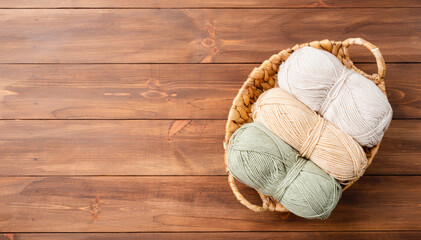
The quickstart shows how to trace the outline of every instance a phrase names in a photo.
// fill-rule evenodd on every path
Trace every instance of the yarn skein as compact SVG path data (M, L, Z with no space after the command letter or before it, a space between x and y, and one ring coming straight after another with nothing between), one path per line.
M372 147L380 142L391 121L393 112L391 106L383 92L370 80L358 73L345 67L334 55L326 51L309 47L304 47L291 54L289 58L280 66L278 73L278 85L285 90L339 128L351 135L360 145L365 146Z
M251 109L253 115L254 121L262 124L270 129L284 141L289 144L295 149L304 157L311 160L322 169L344 184L345 184L362 176L368 164L367 158L362 148L350 135L336 127L285 91L279 88L272 88L261 95Z
M271 196L283 205L286 209L299 216L310 219L324 219L328 217L337 204L341 196L341 187L336 180L314 164L314 163L303 158L291 147L268 129L262 125L257 123L252 123L244 125L233 133L229 141L227 159L227 164L230 172L236 179L266 195Z

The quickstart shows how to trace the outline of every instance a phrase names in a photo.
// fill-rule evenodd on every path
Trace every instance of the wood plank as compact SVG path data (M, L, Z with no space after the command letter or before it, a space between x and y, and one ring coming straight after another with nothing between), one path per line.
M0 9L0 37L0 63L198 63L202 62L227 63L261 62L279 51L299 43L322 39L341 40L351 37L363 37L380 47L387 61L396 62L421 62L421 39L419 35L421 27L421 16L417 8L382 9L369 8L365 9L188 9L21 9ZM373 57L369 51L360 49L354 59L358 61L374 61Z
M93 121L89 120L77 121L37 121L0 121L0 172L1 176L22 175L225 175L222 143L224 136L225 120L212 121L208 120L149 121ZM372 165L367 171L367 175L389 174L396 175L408 175L421 174L421 120L394 120Z
M281 0L276 1L270 0L232 0L228 1L222 0L210 0L206 1L194 0L141 0L121 0L117 1L109 0L40 0L36 1L20 0L13 1L5 0L0 0L0 7L3 8L85 8L228 8L232 7L239 8L327 8L350 7L421 7L420 1L414 0L399 0L401 1L389 0L380 1L374 0L355 0L351 1L331 0L295 0L297 1Z
M93 64L65 64L61 65L29 64L2 64L0 68L0 118L5 119L226 119L233 99L250 72L258 64L212 64L208 65L200 64L119 64L115 65ZM393 108L395 118L421 118L421 64L388 64L386 81L389 98ZM376 72L376 64L357 64L368 73Z
M176 64L120 65L85 64L67 65L22 65L0 65L0 93L4 93L0 106L0 117L9 119L125 119L226 119L233 99L247 76L256 65L227 65L223 64L213 65L196 64L180 65Z
M4 177L0 178L0 217L0 231L5 232L137 232L214 231L366 231L421 230L421 211L419 200L421 196L421 176L366 176L345 193L338 206L327 221L306 220L292 215L285 219L286 214L264 213L254 213L238 203L228 186L226 176L202 177L170 177L45 177ZM250 199L257 202L258 196L251 190L240 186L240 190Z
M45 175L153 175L205 175L224 174L222 141L224 133L224 121L188 121L181 120L175 121L4 121L0 122L0 128L2 133L0 143L0 167L0 175Z
M54 240L58 239L63 240L135 240L139 239L146 240L152 240L156 239L165 240L195 240L199 239L212 240L228 239L233 240L240 240L249 239L262 240L275 239L294 240L298 239L305 240L319 240L332 239L353 240L357 239L361 240L368 239L385 239L383 240L394 239L419 240L421 236L421 232L413 231L389 231L387 232L228 232L218 233L214 232L198 233L32 233L4 234L0 236L0 240Z

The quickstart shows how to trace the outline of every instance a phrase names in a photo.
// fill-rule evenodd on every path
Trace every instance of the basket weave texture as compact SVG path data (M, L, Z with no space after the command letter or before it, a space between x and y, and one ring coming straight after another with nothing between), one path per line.
M347 68L351 68L358 73L371 80L386 94L384 79L386 70L385 62L379 49L374 45L360 38L350 38L343 41L331 41L329 40L315 41L308 43L298 44L291 48L281 51L277 54L272 55L269 59L264 61L259 67L253 69L236 96L229 112L224 143L225 153L225 166L227 166L227 148L229 140L233 133L244 124L253 122L251 111L251 106L263 92L276 86L278 68L293 52L300 48L309 46L315 48L324 50L329 52L336 56ZM226 168L228 173L228 181L231 188L238 201L250 209L256 212L268 211L287 212L289 211L272 197L264 195L257 191L262 201L262 206L258 206L251 203L239 192L234 178L229 172L228 168ZM379 73L369 75L356 67L350 59L348 48L352 45L360 45L366 47L375 56ZM371 148L364 148L368 161L368 165L370 165L379 148L381 141L377 145ZM350 187L358 178L343 188L343 191Z

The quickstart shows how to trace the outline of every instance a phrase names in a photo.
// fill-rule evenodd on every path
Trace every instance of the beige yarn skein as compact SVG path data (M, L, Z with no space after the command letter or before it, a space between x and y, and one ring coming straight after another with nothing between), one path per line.
M304 47L293 53L280 67L278 73L278 83L280 87L291 94L303 103L339 128L351 135L360 145L365 146L372 147L379 143L388 127L392 118L392 108L385 95L372 81L357 73L351 69L346 68L334 55L326 51L309 47Z
M339 129L303 104L290 94L279 88L272 88L261 95L253 106L252 110L254 121L263 124L271 130L283 140L297 150L304 157L311 160L321 168L343 184L345 184L362 176L368 164L368 161L362 147L347 133Z

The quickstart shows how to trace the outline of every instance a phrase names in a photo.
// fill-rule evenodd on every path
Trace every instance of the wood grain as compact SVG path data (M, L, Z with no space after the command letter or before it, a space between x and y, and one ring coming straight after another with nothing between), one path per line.
M298 43L327 39L339 41L351 37L362 37L379 47L387 61L396 62L421 62L421 39L419 35L421 28L421 16L417 8L363 8L359 9L185 9L9 9L0 10L0 37L0 63L201 63L234 63L261 62L280 50L288 48ZM355 57L355 61L375 61L369 51L360 48Z
M421 165L421 34L421 0L356 0L352 1L330 0L234 0L230 1L218 0L119 0L38 0L0 0L0 240L72 239L77 240L116 239L188 239L344 239L421 239ZM364 177L346 192L331 217L325 221L310 221L290 215L271 213L253 213L237 202L228 186L224 168L222 143L226 118L233 98L251 70L274 53L299 43L322 39L343 40L349 37L362 37L379 47L388 63L386 80L388 96L394 110L394 120L373 163ZM373 55L362 47L351 47L351 58L369 73L376 72ZM254 191L239 183L240 190L251 202L260 203Z
M224 130L224 122L200 121L187 122L181 121L4 121L0 122L0 128L2 133L0 143L0 167L0 175L45 175L178 175L205 175L224 174L222 145ZM179 125L179 129L174 129L172 125Z
M5 119L226 119L233 100L238 91L250 72L257 64L148 64L118 64L114 65L98 64L61 64L57 65L33 64L2 64L0 68L0 118ZM387 64L386 83L389 99L392 105L395 118L421 118L421 64ZM357 64L368 73L376 72L375 64Z
M325 221L306 220L292 215L285 219L286 215L268 212L264 213L254 213L238 203L228 186L226 176L204 177L170 177L28 177L0 178L0 231L7 232L132 232L215 231L366 231L421 230L421 211L419 200L421 196L421 176L365 176L349 190L345 192L343 197L329 219ZM241 186L240 191L245 193L247 198L257 202L258 196L251 190Z
M415 231L389 231L385 232L231 232L217 233L213 232L199 233L34 233L4 234L2 237L0 234L0 240L58 240L56 239L65 240L136 240L140 239L145 240L154 240L158 239L163 240L195 240L199 239L210 240L219 240L223 239L238 240L250 239L259 240L283 239L284 240L321 240L330 239L353 240L378 239L384 240L395 239L420 240L421 232Z
M294 0L296 1L282 0L275 1L271 0L209 0L205 1L195 0L141 0L121 0L117 1L111 0L42 0L35 1L21 0L10 1L9 0L0 0L0 7L3 8L85 8L228 8L232 7L239 8L327 8L350 7L421 7L420 1L414 0L402 0L398 1L390 0L379 1L375 0L355 0L351 1L331 0Z
M93 121L89 120L73 121L52 120L46 121L0 121L0 175L4 176L19 175L225 175L222 143L224 136L225 120L197 120L159 121L155 120L139 121L135 120L121 121ZM371 175L408 175L421 174L421 120L394 120L385 136L379 152L366 174Z

